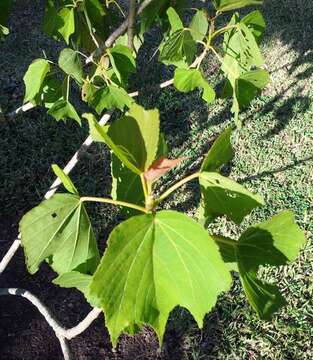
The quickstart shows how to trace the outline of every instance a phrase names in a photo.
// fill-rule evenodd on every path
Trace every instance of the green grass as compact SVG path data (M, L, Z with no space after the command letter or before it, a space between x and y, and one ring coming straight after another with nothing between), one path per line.
M198 330L189 315L181 309L174 312L168 326L164 354L168 353L171 359L250 359L299 359L308 360L313 358L312 342L313 248L311 241L313 230L313 101L313 4L311 0L266 1L264 12L268 26L262 49L273 81L264 92L242 115L244 123L243 130L233 135L235 157L231 165L224 171L250 189L263 195L267 204L245 220L240 229L222 219L211 225L211 230L234 236L253 222L259 222L284 209L294 210L298 223L307 235L308 243L298 260L289 266L261 270L261 276L265 279L277 283L288 301L288 306L276 315L271 322L259 321L247 303L237 278L231 292L220 297L216 309L207 316L203 330ZM11 219L37 203L53 178L49 165L54 162L64 165L86 134L86 129L80 130L75 125L68 126L55 123L43 113L35 111L1 126L0 169L4 184L0 190L0 197L3 203L1 213ZM162 183L162 187L198 166L212 139L230 123L229 104L219 101L207 108L197 92L185 95L177 93L172 87L143 97L139 100L147 107L159 107L161 112L162 128L167 137L172 156L190 156L189 160L172 176L167 176ZM86 194L107 194L110 187L107 151L100 145L95 145L92 150L85 154L72 177ZM117 211L108 211L108 207L96 206L92 211L95 225L102 246L107 235L119 215ZM166 204L193 214L197 198L192 194L197 185L189 184ZM158 66L149 76L150 81L156 82L160 74ZM214 64L208 60L207 74L214 70ZM219 82L219 76L214 76L213 82Z

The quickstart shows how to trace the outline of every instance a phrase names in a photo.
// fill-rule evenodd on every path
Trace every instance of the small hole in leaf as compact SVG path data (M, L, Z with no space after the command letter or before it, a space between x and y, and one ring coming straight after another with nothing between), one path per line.
M51 217L52 215L52 218L56 218L57 216L57 214L56 213L52 213Z

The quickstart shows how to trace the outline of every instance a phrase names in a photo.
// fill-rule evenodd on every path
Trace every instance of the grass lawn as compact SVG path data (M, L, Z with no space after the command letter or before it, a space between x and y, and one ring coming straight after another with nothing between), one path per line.
M237 279L230 293L221 296L215 310L207 316L203 330L199 330L189 315L182 309L174 310L169 323L162 355L157 355L155 343L149 329L144 335L131 341L124 336L120 343L121 358L132 359L141 350L144 359L153 359L159 356L163 359L242 359L308 360L313 359L313 247L312 242L313 222L313 5L312 0L265 0L263 11L268 25L262 48L271 77L271 83L261 96L242 114L244 125L242 130L233 135L235 157L226 172L250 189L263 195L266 200L266 206L253 212L242 224L243 229L253 222L259 222L284 209L294 210L298 224L306 233L308 242L299 259L291 265L272 269L262 269L262 278L278 283L289 305L276 315L271 322L260 321L247 303ZM79 129L73 124L67 125L55 122L39 110L34 110L7 123L1 124L0 173L1 224L17 223L24 212L37 204L54 177L49 166L54 162L64 166L87 134L87 128ZM190 156L189 160L179 168L183 173L199 166L200 156L206 152L212 139L230 124L229 104L219 100L208 108L197 92L185 95L179 93L170 87L159 92L142 96L140 102L147 107L158 107L161 112L162 127L166 136L172 156ZM108 194L110 186L108 154L103 146L97 144L84 155L71 177L85 194ZM11 72L11 78L16 78L19 91L16 98L1 93L1 99L11 108L21 101L21 77L31 60L41 55L39 50L46 40L40 40L33 51L29 50L21 63L21 69L17 71L12 60L27 45L22 42L21 34L16 36L22 47L15 54L10 38L2 45L1 56L3 67L0 73ZM119 213L106 206L98 206L91 209L96 229L102 246ZM192 193L195 184L189 184L166 204L194 213L196 201ZM212 231L221 231L226 235L236 236L240 230L222 219L210 226ZM148 81L156 82L168 72L156 66L148 75ZM215 83L219 82L221 76L214 71L215 64L208 60L206 68L207 76L212 76ZM14 238L0 239L0 257ZM162 186L170 180L168 175L163 181ZM176 181L182 174L175 172Z

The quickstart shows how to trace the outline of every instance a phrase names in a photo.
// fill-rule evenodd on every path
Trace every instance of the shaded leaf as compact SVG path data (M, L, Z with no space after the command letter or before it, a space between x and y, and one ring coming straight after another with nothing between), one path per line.
M236 182L217 173L211 172L202 172L199 177L205 212L205 217L208 218L213 219L219 216L225 215L239 225L244 217L250 213L255 208L264 204L262 197L252 193Z
M233 158L234 154L231 143L230 139L232 132L231 127L228 127L222 132L214 142L204 160L201 166L201 171L212 172L218 172L222 166L229 162Z
M53 104L53 106L49 109L48 114L52 116L58 121L62 120L66 120L69 118L74 120L80 124L81 126L81 120L75 109L71 103L65 100L61 99L59 100Z
M126 166L112 153L111 167L112 179L112 188L111 195L113 199L117 200L124 201L142 206L144 206L144 195L141 181L140 176L132 171ZM136 215L140 213L139 211L124 207L121 210L125 215L130 216Z

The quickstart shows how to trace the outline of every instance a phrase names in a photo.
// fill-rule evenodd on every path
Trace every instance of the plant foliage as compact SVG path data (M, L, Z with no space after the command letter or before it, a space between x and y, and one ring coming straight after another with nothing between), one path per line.
M261 5L261 0L213 0L213 9L201 8L187 11L192 13L191 20L186 23L184 2L160 1L140 2L132 36L125 35L127 25L112 39L120 23L123 10L116 1L81 0L46 0L44 31L58 41L64 41L67 47L61 51L57 64L47 59L36 59L25 73L25 101L44 106L56 120L74 119L78 124L87 120L93 140L105 144L111 152L112 190L108 197L98 198L81 195L71 180L56 164L52 168L68 192L55 195L28 212L20 222L21 239L29 272L35 273L43 261L47 261L58 275L54 283L64 287L74 287L81 291L92 306L101 307L114 347L123 332L134 334L146 323L153 327L161 344L170 312L177 306L186 307L201 328L204 316L214 307L219 295L231 287L231 270L238 273L248 300L261 319L268 319L286 302L275 284L265 283L258 275L259 266L282 266L296 258L305 240L291 213L285 211L260 224L248 227L237 240L209 234L206 226L215 219L222 216L239 225L255 208L264 205L264 200L233 180L221 174L222 167L231 161L234 154L231 142L232 129L228 128L216 139L198 171L188 176L159 194L158 181L165 174L181 163L185 158L169 159L166 143L160 128L160 118L158 109L147 110L136 104L128 89L129 77L137 72L136 61L139 48L145 41L144 35L156 23L163 32L163 39L159 45L159 61L174 68L173 84L178 91L185 92L200 90L204 101L209 105L218 97L230 96L233 100L232 110L237 127L241 126L239 113L267 84L269 79L259 47L265 25L260 11L254 11L242 18L236 11L225 26L217 28L217 19L225 13L252 5ZM121 207L126 219L115 227L110 234L104 254L100 256L96 239L84 202L98 202ZM198 216L195 220L174 210L162 210L162 202L189 181L197 181L200 198ZM225 77L224 90L219 95L202 71L203 62L207 57L216 58ZM90 108L90 113L80 114L73 105L71 91L72 85L80 89L82 99ZM119 109L122 113L117 120L106 126L99 125L97 116L109 109Z

